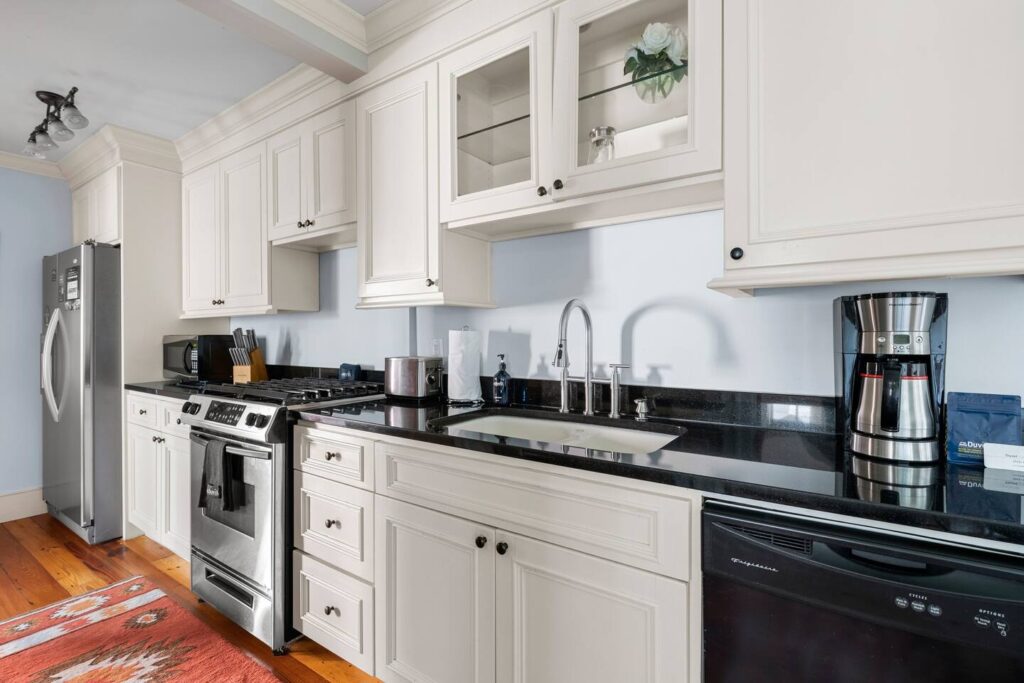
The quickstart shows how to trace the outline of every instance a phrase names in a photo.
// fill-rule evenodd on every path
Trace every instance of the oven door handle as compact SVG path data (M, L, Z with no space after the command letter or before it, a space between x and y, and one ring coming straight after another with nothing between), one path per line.
M272 458L272 452L268 450L267 451L244 448L234 445L228 441L225 450L227 453L250 458L268 460ZM190 439L204 448L208 445L211 440L193 433L190 435Z

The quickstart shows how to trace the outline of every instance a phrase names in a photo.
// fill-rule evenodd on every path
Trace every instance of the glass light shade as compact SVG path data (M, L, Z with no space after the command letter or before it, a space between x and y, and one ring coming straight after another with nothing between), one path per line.
M52 139L59 142L64 142L70 140L74 137L74 132L67 127L60 119L52 118L49 123L48 128Z
M36 140L37 148L41 151L51 150L57 148L57 144L52 139L46 132L38 132L36 135Z
M23 150L23 154L31 157L40 159L45 157L39 149L36 140L29 140Z
M72 103L64 106L61 112L63 120L71 129L82 129L89 125L88 120Z

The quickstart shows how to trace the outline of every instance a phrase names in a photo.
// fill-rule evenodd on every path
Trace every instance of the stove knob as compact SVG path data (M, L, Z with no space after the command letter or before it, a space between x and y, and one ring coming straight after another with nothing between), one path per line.
M251 427L255 425L258 417L260 417L255 413L251 413L247 415L245 422L247 426Z
M268 416L264 415L258 415L256 419L256 426L259 428L264 428L269 422Z
M201 405L198 403L192 403L190 407L189 412L191 414L196 414L200 411Z
M193 404L189 401L185 401L181 408L181 412L185 413L189 413Z

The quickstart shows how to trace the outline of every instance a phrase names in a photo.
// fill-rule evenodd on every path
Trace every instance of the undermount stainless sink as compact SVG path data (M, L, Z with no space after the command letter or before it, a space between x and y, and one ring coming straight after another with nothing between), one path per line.
M472 433L484 434L578 447L596 450L635 454L647 454L662 448L675 439L679 435L609 426L561 419L549 419L511 415L496 415L492 414L463 420L447 426L447 434L472 438Z

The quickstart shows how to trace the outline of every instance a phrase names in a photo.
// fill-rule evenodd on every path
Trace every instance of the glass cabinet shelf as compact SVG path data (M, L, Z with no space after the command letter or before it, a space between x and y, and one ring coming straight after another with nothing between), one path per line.
M490 125L482 128L458 135L457 139L461 141L483 133L485 133L529 119L530 115L526 114L511 119Z
M682 64L678 66L644 76L636 79L627 81L590 93L583 95L578 98L580 102L590 99L602 96L627 87L634 86L639 83L651 81L651 80L686 70L688 66L687 61L684 59Z

